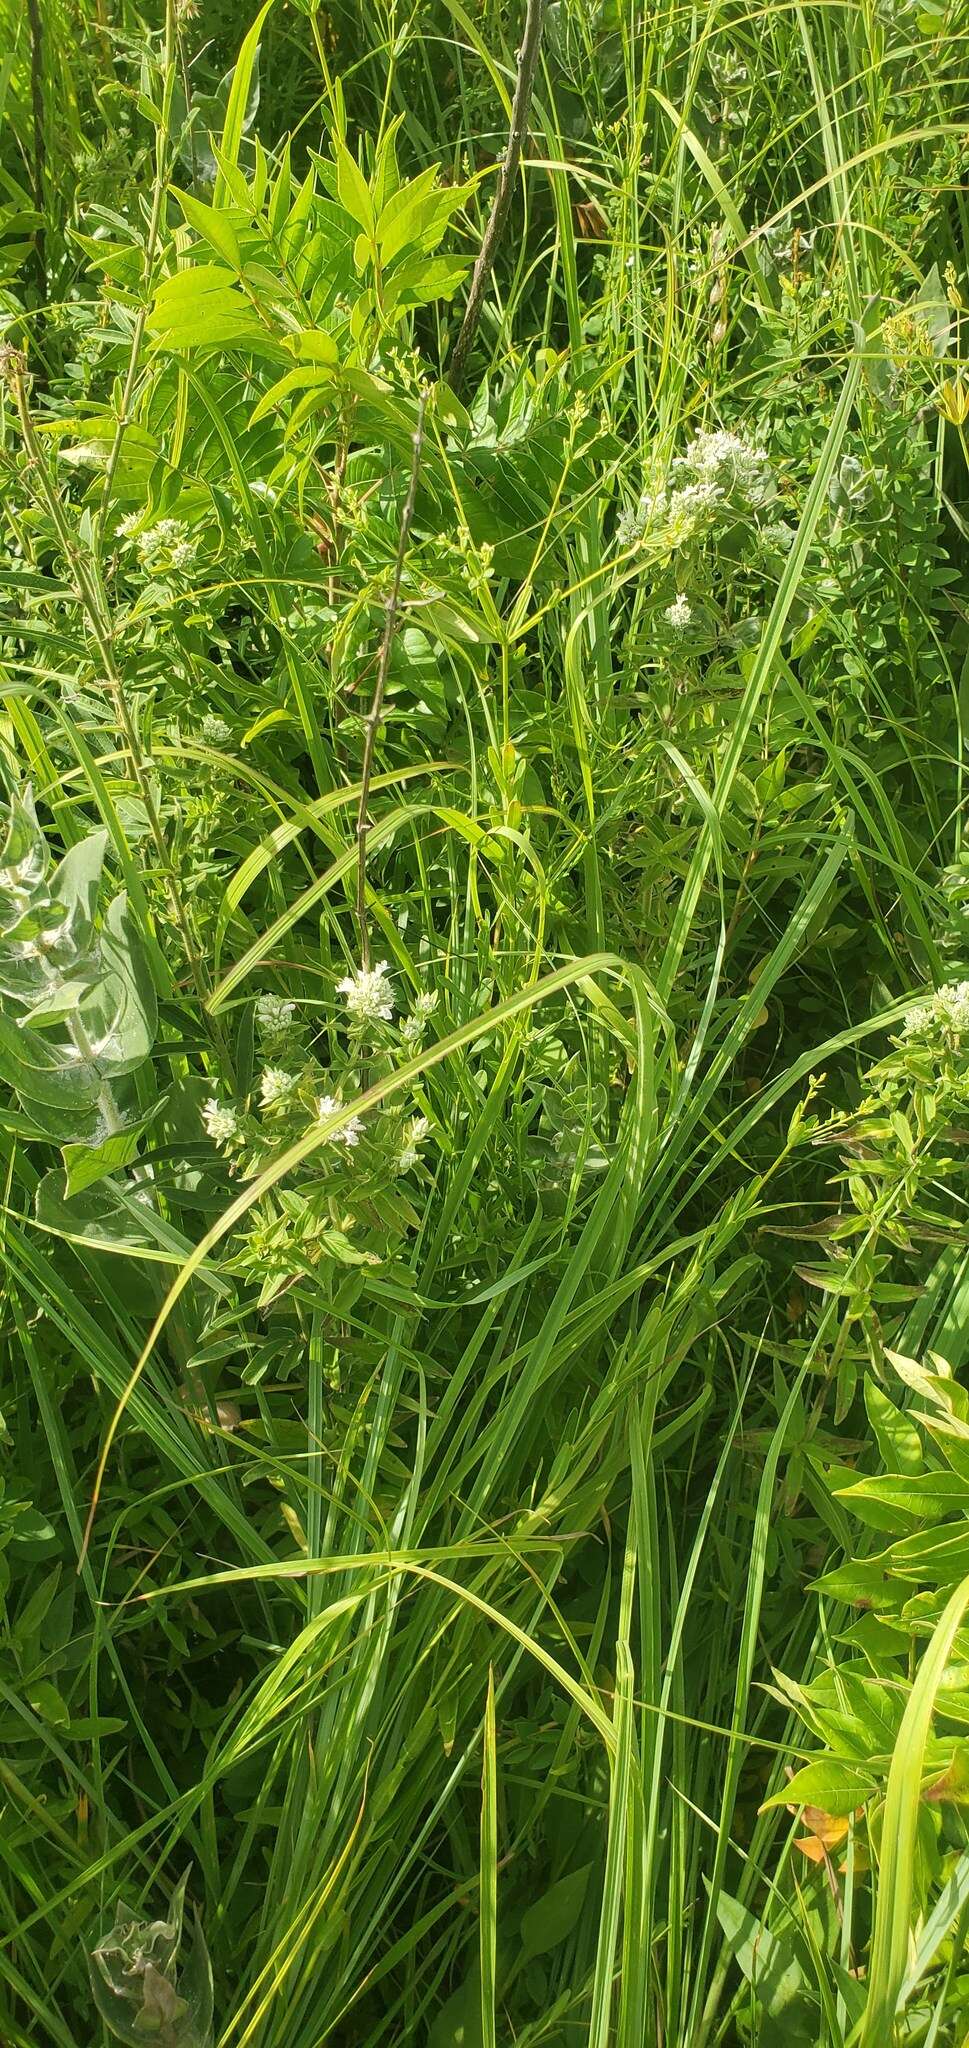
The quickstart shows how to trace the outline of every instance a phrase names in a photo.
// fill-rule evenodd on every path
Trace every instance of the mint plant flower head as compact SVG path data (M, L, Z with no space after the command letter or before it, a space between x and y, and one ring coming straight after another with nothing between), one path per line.
M351 1149L357 1145L363 1128L362 1118L354 1114L341 1129L334 1132L328 1142L342 1143ZM321 1094L316 1100L316 1111L318 1119L322 1122L336 1113L344 1106L339 1099L329 1094Z
M362 966L337 983L337 992L345 997L349 1016L355 1024L363 1026L378 1021L391 1021L394 1011L394 997L388 981L389 965L387 961L380 961L372 968Z
M907 1039L940 1037L947 1043L969 1039L969 979L946 983L936 990L926 1002L913 1006L905 1015L902 1036Z
M118 1902L114 1924L91 1951L89 1961L91 1987L97 2009L111 2035L135 2048L211 2048L214 1999L211 1964L199 1921L195 1914L192 1942L186 1957L180 1961L187 1872L172 1895L167 1920L141 1922Z
M262 1043L269 1049L285 1044L293 1035L296 1006L294 1002L271 992L258 997L255 1006L255 1019L256 1029Z
M692 608L684 593L679 593L676 598L665 611L664 616L667 622L674 631L679 632L686 630L690 624L693 616Z
M284 1069L273 1067L266 1067L261 1075L259 1086L261 1103L264 1108L273 1109L289 1101L298 1086L299 1077Z

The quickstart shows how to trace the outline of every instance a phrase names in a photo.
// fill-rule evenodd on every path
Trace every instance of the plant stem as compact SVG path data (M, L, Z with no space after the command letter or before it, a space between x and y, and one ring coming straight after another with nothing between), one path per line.
M426 394L422 391L418 407L408 491L402 514L393 580L386 600L384 629L372 702L365 726L365 738L356 833L358 854L356 911L360 942L361 967L368 969L370 961L369 929L366 905L366 863L369 825L367 811L376 739L383 707L386 683L398 611L403 570L415 505L424 433Z
M507 218L527 125L546 9L546 0L527 0L524 33L518 57L518 69L507 145L490 214L472 277L466 309L450 362L447 380L458 395L463 383L499 241Z
M30 76L33 134L33 190L34 204L40 220L34 232L34 248L39 289L42 302L46 302L48 294L46 240L44 219L46 198L46 147L43 86L43 26L39 0L26 0L30 34Z
M5 372L12 388L30 468L37 484L38 494L48 514L73 577L76 593L87 620L101 661L134 780L144 808L175 922L178 928L200 1000L208 993L207 976L184 912L139 738L126 697L123 680L115 658L111 625L103 609L100 593L73 533L62 504L46 470L44 455L36 434L27 399L25 360L13 351L7 351Z
M114 480L130 415L150 301L152 276L160 230L162 209L166 188L172 98L175 79L175 47L176 41L175 0L166 0L161 72L162 84L161 120L156 130L155 172L148 232L145 248L143 297L134 324L128 363L114 437L105 470L102 492L94 524L96 535L100 538L111 499Z

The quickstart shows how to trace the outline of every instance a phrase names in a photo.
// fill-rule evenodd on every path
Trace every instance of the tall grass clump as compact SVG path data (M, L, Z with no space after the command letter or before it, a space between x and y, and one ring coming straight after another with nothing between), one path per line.
M214 0L0 0L0 1236L0 2040L12 2048L399 2048L964 2048L969 2026L969 885L963 751L969 700L969 210L969 10L962 0L810 0L805 6L488 0L268 1L250 16Z

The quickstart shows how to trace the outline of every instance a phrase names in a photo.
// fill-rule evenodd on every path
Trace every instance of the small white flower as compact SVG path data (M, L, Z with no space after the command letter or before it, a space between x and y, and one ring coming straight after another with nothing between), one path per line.
M135 546L142 564L149 570L154 570L166 562L173 568L185 568L193 561L196 553L196 543L186 532L182 522L173 518L164 518L135 537Z
M283 1102L290 1096L297 1085L297 1077L287 1071L267 1066L260 1077L260 1098L264 1107L271 1108Z
M402 1020L400 1028L402 1042L407 1050L415 1050L422 1042L426 1025L436 1009L438 1001L437 991L422 991L417 995L412 1012Z
M969 979L946 984L936 990L927 1002L913 1007L905 1015L903 1033L904 1037L927 1036L940 1032L952 1038L960 1038L969 1034Z
M404 1128L403 1143L397 1162L397 1173L404 1173L410 1170L419 1162L419 1147L430 1131L430 1122L425 1116L419 1116L408 1121Z
M119 538L130 539L138 529L142 515L139 511L135 511L124 516L118 523L116 531Z
M391 1021L394 1009L394 997L387 980L389 969L387 961L382 961L372 968L359 968L353 974L345 976L337 985L337 992L345 996L349 1016L362 1024L378 1020Z
M693 616L692 608L684 593L679 593L674 601L665 611L664 616L667 622L675 631L680 632L688 628Z
M236 1111L229 1105L221 1103L217 1097L213 1097L202 1108L202 1118L209 1136L217 1146L227 1146L237 1137L239 1130L239 1121Z
M294 1002L286 1000L272 992L258 998L255 1005L255 1024L260 1037L265 1043L274 1044L283 1040L289 1035L296 1007Z
M665 537L669 545L677 547L692 539L699 529L709 524L722 503L723 495L721 488L714 478L705 476L688 482L671 492L666 508L665 525Z
M905 1014L903 1026L903 1035L907 1037L922 1035L931 1027L933 1013L931 1004L922 1004L911 1007Z
M343 1128L330 1134L327 1142L342 1143L351 1148L357 1145L363 1128L362 1119L354 1114ZM343 1106L339 1099L327 1094L317 1097L316 1110L318 1119L322 1121L337 1113Z
M969 979L947 984L936 993L935 1004L939 1020L947 1030L959 1037L969 1031Z

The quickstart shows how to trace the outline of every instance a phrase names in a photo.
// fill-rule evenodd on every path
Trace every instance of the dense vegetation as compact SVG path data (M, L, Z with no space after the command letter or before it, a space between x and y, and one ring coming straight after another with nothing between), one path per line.
M0 2039L11 2048L154 2042L158 2048L715 2048L959 2048L969 2022L969 882L962 747L969 708L969 203L969 11L964 0L815 0L805 6L546 0L269 0L253 21L215 0L0 0L0 795L0 1235Z

